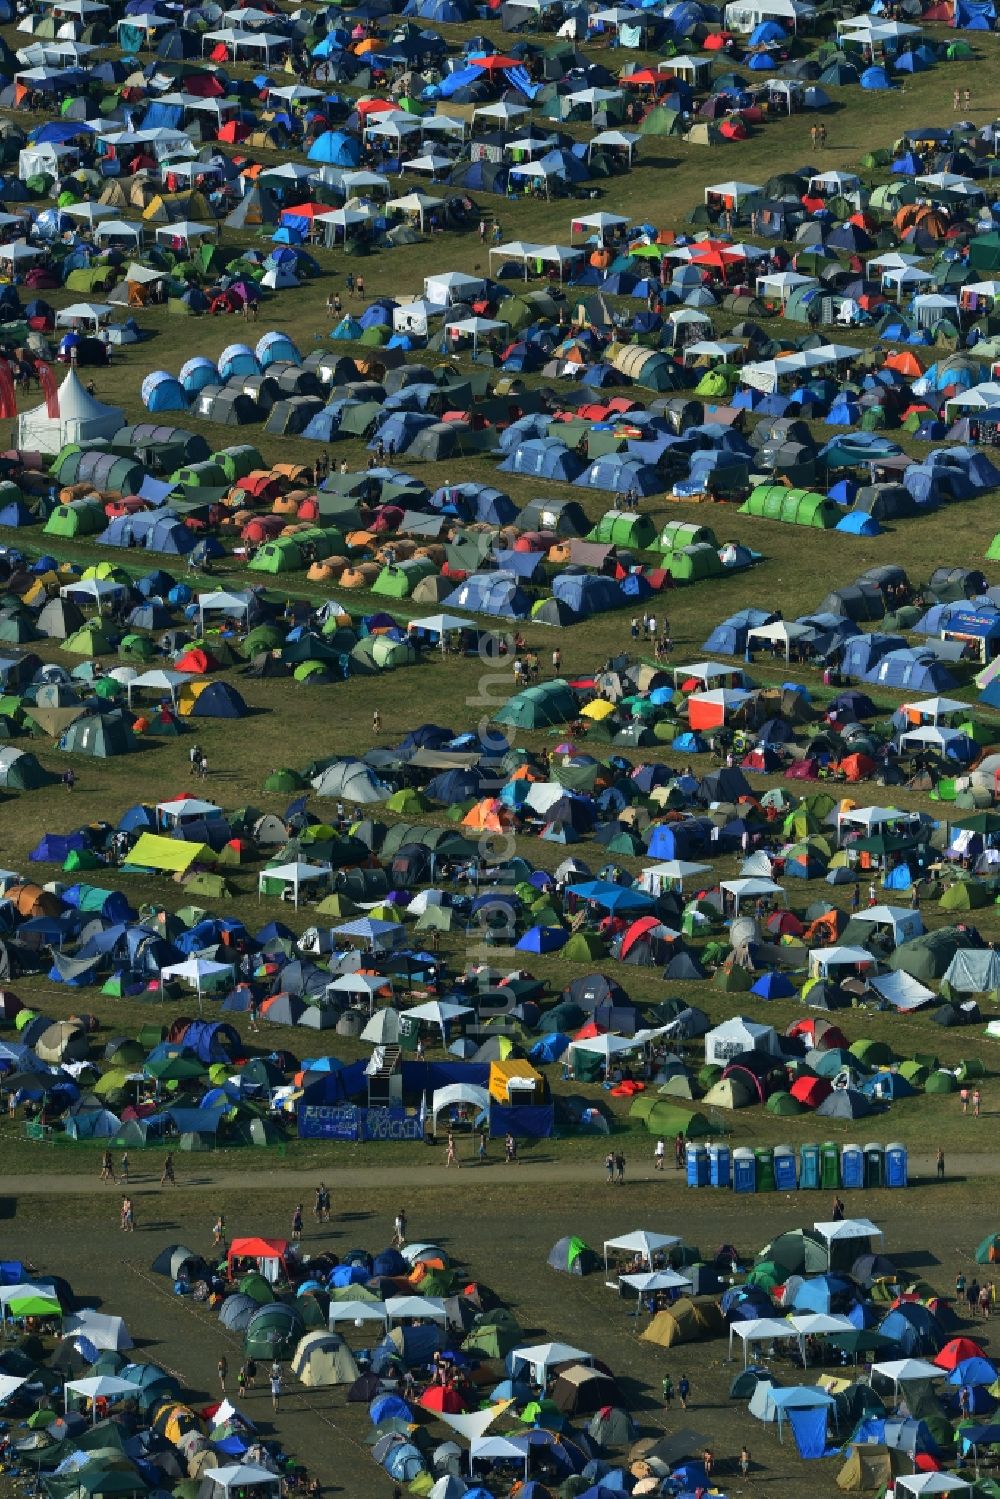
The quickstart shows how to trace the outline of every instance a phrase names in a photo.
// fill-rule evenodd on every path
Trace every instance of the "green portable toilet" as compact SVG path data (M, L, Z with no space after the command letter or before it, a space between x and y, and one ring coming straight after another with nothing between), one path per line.
M818 1144L808 1143L800 1146L799 1183L799 1190L818 1189L820 1185L820 1148Z
M885 1184L885 1153L884 1148L879 1142L870 1142L864 1145L864 1188L882 1188Z
M776 1190L773 1149L769 1147L759 1147L754 1150L756 1166L756 1190L759 1192Z
M820 1148L820 1184L823 1189L837 1190L841 1185L840 1166L840 1150L835 1142L823 1142Z
M986 1077L985 1065L980 1057L960 1059L957 1069L957 1074L959 1081L964 1082L970 1079Z

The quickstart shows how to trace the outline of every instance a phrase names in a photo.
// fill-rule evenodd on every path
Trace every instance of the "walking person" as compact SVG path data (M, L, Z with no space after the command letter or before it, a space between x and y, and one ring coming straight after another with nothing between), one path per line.
M382 728L382 716L380 711L377 707L373 712L372 719L372 730L373 734L377 735L381 734Z
M453 1131L450 1128L447 1133L446 1142L446 1157L445 1166L447 1170L454 1164L458 1170L462 1168L457 1158L455 1150L455 1143Z
M617 1184L624 1184L626 1159L623 1152L617 1152L615 1156L615 1171Z
M245 1398L247 1391L247 1377L246 1366L244 1362L240 1367L237 1374L238 1396L241 1401Z
M505 1138L505 1164L518 1164L517 1143L516 1138L509 1131Z
M248 1389L252 1391L255 1387L255 1383L257 1371L257 1366L254 1358L250 1357L245 1361L245 1369Z
M226 1382L228 1375L228 1361L225 1355L219 1358L217 1366L220 1389L224 1396L226 1392Z
M212 1248L224 1248L226 1243L225 1226L225 1217L221 1212L217 1214L213 1228Z
M134 1218L134 1210L131 1197L126 1195L122 1198L121 1213L121 1229L125 1232L134 1232L135 1223Z
M192 778L199 773L203 750L199 743L195 742L191 747L189 751L189 774Z
M613 1152L609 1152L605 1158L606 1178L608 1184L613 1184L615 1177L615 1156Z
M487 1162L488 1129L485 1125L480 1131L479 1135L478 1158L481 1165Z
M677 1171L683 1169L685 1160L685 1142L683 1134L679 1131L675 1137L674 1144L675 1168Z
M109 1150L104 1150L102 1158L102 1166L100 1177L101 1181L109 1181L113 1184L117 1184L114 1169L112 1152Z
M662 1172L664 1168L665 1154L665 1142L661 1136L657 1140L654 1152L654 1169Z
M120 1165L119 1176L121 1183L127 1185L129 1181L129 1161L128 1152L124 1151L122 1156Z
M748 1447L745 1443L741 1448L739 1459L739 1466L741 1475L745 1480L749 1477L751 1462L751 1455Z
M678 1396L682 1409L687 1410L691 1387L686 1375L681 1375L677 1386Z
M557 646L552 653L552 667L554 676L558 677L561 671L562 661L561 651Z
M273 1412L277 1415L279 1408L279 1403L282 1392L282 1377L279 1365L272 1365L270 1376L270 1388Z
M297 1243L301 1240L303 1224L303 1205L299 1202L294 1209L291 1222L291 1239L293 1243Z
M671 1409L674 1396L674 1390L672 1378L669 1374L663 1378L661 1386L662 1397L665 1408L669 1414Z
M970 1095L968 1088L963 1086L960 1091L960 1099L962 1114L967 1116L969 1107Z
M944 1181L945 1175L945 1157L943 1149L939 1147L937 1151L936 1162L936 1173L938 1181Z
M981 1109L981 1094L980 1090L977 1086L972 1095L972 1101L973 1117L977 1119L980 1117Z
M400 1207L395 1217L394 1228L394 1246L401 1249L405 1246L407 1231L407 1216L404 1208Z
M161 1176L160 1183L161 1188L168 1183L176 1184L174 1161L172 1152L168 1152L165 1159Z

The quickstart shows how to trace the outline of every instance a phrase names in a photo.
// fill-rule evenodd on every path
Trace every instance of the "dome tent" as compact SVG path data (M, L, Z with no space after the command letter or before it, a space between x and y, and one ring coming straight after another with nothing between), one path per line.
M124 412L119 408L106 405L89 394L78 377L75 368L71 367L57 392L58 414L50 417L46 403L18 416L16 446L23 450L33 450L48 454L57 454L70 443L84 444L102 438L110 438L125 425Z

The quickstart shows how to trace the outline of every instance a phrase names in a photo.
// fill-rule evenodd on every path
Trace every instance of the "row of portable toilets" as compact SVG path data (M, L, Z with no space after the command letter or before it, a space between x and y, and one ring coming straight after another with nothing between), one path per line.
M691 1143L686 1146L687 1186L726 1188L738 1193L826 1189L905 1188L908 1184L907 1148L902 1143L857 1145L826 1142L800 1145L798 1153L790 1146L731 1149L727 1144L700 1145Z

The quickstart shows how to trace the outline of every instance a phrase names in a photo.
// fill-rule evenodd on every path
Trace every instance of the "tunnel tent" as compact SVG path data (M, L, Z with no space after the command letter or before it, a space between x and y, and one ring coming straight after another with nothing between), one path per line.
M819 493L777 485L757 485L740 508L740 513L820 529L834 529L843 514L834 501Z

